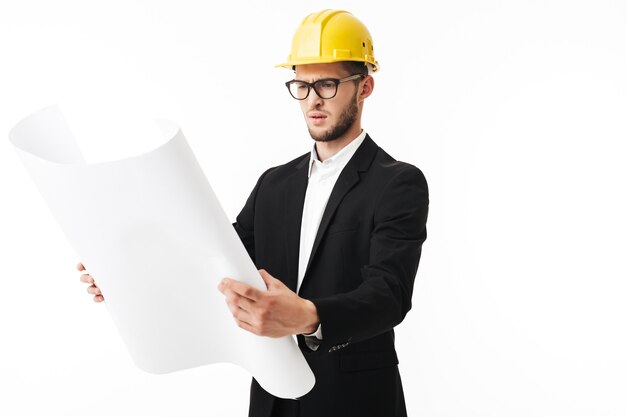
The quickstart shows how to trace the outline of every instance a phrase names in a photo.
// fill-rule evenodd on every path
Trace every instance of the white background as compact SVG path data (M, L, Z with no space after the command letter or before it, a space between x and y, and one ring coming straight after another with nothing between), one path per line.
M375 76L376 90L366 103L363 125L377 143L396 158L420 166L429 181L431 203L426 241L413 297L414 308L396 330L401 372L410 416L626 416L626 333L623 325L626 314L624 159L626 88L626 4L616 1L437 1L394 4L387 2L240 1L216 4L197 1L1 1L0 6L0 138L0 257L0 416L174 416L247 416L249 375L235 366L219 364L158 376L142 373L131 361L103 304L94 304L75 268L77 259L8 142L8 130L22 118L50 104L58 102L91 162L132 155L152 149L163 141L153 120L166 117L179 123L230 218L234 219L262 171L308 152L312 144L298 106L281 83L291 78L289 70L272 68L286 58L295 29L306 14L329 7L349 9L370 28L381 69Z

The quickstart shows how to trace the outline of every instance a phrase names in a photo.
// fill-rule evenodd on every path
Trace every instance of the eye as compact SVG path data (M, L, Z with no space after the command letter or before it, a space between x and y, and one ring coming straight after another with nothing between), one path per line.
M334 88L334 83L331 81L321 81L319 84L321 88L327 89L330 88Z

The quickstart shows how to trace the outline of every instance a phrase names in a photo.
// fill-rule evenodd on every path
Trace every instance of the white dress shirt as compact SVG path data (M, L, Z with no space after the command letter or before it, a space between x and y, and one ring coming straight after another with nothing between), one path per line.
M320 161L314 144L311 153L311 157L309 162L308 181L303 208L300 241L297 292L299 292L312 249L315 238L326 206L332 190L340 174L365 138L366 133L363 129L358 136L338 152L324 161ZM308 336L314 336L322 340L321 323L316 332ZM315 349L309 341L306 337L307 344L310 348Z

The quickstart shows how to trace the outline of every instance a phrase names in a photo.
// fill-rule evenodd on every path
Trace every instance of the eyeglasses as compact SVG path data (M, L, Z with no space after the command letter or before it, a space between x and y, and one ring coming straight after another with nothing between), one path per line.
M305 81L293 80L286 82L285 84L293 98L299 100L303 100L307 98L310 92L310 89L313 88L318 96L322 99L332 99L336 94L340 83L360 78L366 76L363 74L356 74L341 79L331 78L323 78L311 83Z

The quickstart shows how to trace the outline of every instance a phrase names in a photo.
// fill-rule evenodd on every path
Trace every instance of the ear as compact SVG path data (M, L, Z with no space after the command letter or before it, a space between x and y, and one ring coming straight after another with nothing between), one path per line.
M364 100L372 94L374 87L374 79L371 75L367 75L362 81L360 84L359 98L359 102Z

